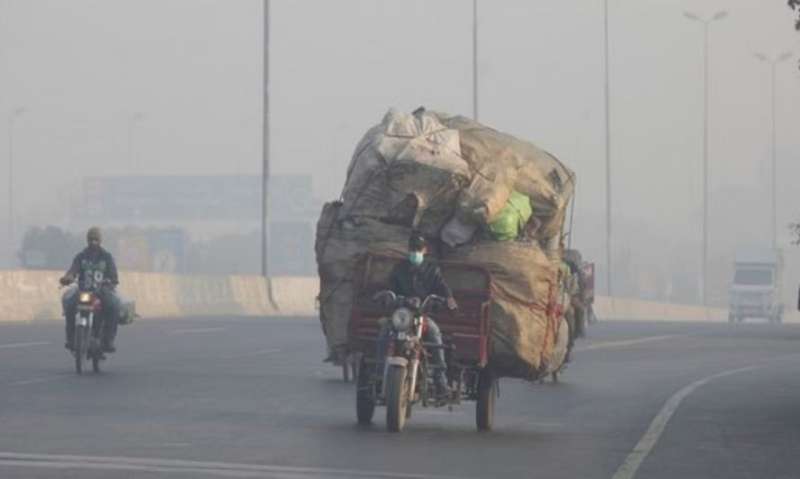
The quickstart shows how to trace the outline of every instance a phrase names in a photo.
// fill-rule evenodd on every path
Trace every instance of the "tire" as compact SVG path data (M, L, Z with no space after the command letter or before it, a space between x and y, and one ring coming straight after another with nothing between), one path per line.
M408 397L406 385L406 380L407 372L405 367L397 366L391 366L387 374L386 395L386 401L387 405L386 416L387 429L391 432L401 432L405 426Z
M346 383L350 382L350 369L349 358L345 358L342 363L342 369L343 381Z
M358 383L360 371L363 364L363 353L354 353L351 358L351 373L352 381Z
M497 381L492 372L487 369L483 369L479 375L478 384L478 395L476 407L476 423L478 431L483 432L492 430L495 404L497 393Z
M96 353L94 354L92 358L92 368L94 373L99 373L101 372L100 365L100 360Z
M360 369L366 373L357 375L356 384L356 404L357 420L359 425L367 425L371 424L374 416L375 408L374 386L369 383L371 376L362 361Z
M86 332L87 328L84 326L76 326L74 336L74 350L73 352L75 360L75 369L77 374L82 374L83 370L83 361L86 356L87 342L88 338Z

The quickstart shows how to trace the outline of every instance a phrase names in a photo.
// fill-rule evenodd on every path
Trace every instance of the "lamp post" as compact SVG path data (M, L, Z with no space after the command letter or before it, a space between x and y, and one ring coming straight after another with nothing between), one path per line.
M724 19L728 16L728 12L723 10L718 12L708 19L704 19L690 12L685 12L684 16L688 19L702 24L704 33L704 51L703 55L704 69L704 117L703 140L703 197L702 244L701 275L701 296L703 306L707 306L708 282L707 276L708 262L708 230L709 208L709 183L708 179L709 147L708 135L709 125L709 28L711 23Z
M604 93L605 127L605 155L606 177L606 287L608 296L613 298L612 275L612 204L611 181L611 146L610 123L610 80L609 57L609 25L608 0L604 0Z
M261 269L262 275L266 277L269 275L269 190L270 168L270 144L269 89L269 48L270 0L264 0L263 11L264 16L263 21L263 95L262 168L262 219Z
M777 147L776 124L776 68L778 64L788 60L792 56L791 52L786 52L775 58L773 58L761 53L755 53L755 57L761 61L770 65L771 69L771 191L771 229L772 247L777 249Z
M479 106L478 99L478 82L479 78L478 71L478 0L473 0L473 62L472 66L473 84L473 120L478 121Z
M8 143L9 147L8 158L8 183L7 187L8 197L8 244L10 249L9 266L14 264L15 222L14 183L14 127L17 119L27 111L24 107L18 107L9 112L8 125Z

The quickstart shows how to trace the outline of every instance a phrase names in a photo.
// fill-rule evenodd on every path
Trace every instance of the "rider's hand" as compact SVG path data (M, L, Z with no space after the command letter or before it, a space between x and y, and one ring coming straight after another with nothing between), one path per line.
M448 309L452 311L457 309L458 305L456 301L453 297L449 297L447 300L447 305Z
M59 281L62 286L66 286L72 283L72 278L68 276L64 276L60 278Z

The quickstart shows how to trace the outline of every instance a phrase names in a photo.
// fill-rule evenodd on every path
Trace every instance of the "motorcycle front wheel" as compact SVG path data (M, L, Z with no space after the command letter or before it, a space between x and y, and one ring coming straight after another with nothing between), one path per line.
M406 385L406 379L407 375L406 368L401 366L391 366L388 371L387 375L386 394L386 403L387 407L386 416L387 429L392 432L401 432L405 426L407 409L408 395Z
M83 362L86 357L88 345L88 327L79 325L75 327L74 340L74 346L73 353L75 360L75 369L77 374L82 374L83 370Z

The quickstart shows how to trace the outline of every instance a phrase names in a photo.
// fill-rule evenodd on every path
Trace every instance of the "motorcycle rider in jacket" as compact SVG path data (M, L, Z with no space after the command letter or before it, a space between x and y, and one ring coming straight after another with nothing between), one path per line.
M450 289L444 279L438 265L426 257L428 250L426 241L422 236L414 234L410 237L408 245L409 251L407 260L394 266L390 274L389 282L391 291L400 296L422 300L433 294L446 298L448 309L453 310L457 309L457 304ZM434 372L434 379L438 396L443 397L448 395L445 354L443 348L437 348L432 351ZM440 328L430 317L426 317L423 332L423 341L441 346L443 342ZM385 355L386 343L388 335L388 329L384 326L379 334L378 343L378 358L382 359Z
M102 235L99 227L91 227L87 233L87 247L76 255L70 267L63 277L59 280L62 286L66 286L77 280L78 288L67 291L62 298L62 305L66 323L66 341L65 348L72 350L74 346L75 318L77 311L78 293L83 287L93 284L100 285L95 292L102 304L103 310L101 315L104 322L103 329L102 346L103 352L116 352L114 342L117 332L120 309L120 301L115 289L119 282L117 270L113 256L101 246L102 240Z

